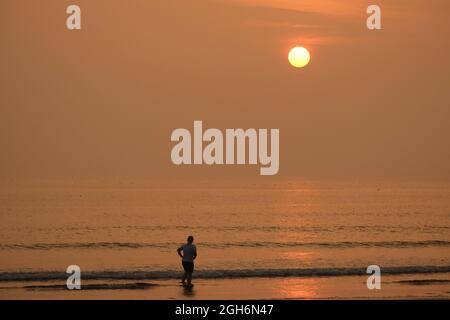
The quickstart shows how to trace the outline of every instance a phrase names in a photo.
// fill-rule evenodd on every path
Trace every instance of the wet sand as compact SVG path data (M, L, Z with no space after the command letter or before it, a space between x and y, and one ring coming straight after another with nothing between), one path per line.
M369 290L366 286L366 277L360 276L324 277L308 278L288 277L284 278L220 279L216 280L206 279L199 279L195 281L195 287L191 290L185 289L176 280L144 281L83 281L81 290L68 290L61 281L55 282L51 281L26 283L16 282L0 282L0 299L207 299L351 299L450 299L450 276L447 272L440 274L388 276L382 277L382 288L378 290Z

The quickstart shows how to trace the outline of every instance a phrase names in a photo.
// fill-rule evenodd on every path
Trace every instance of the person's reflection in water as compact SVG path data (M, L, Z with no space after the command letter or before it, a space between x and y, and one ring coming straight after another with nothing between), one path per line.
M195 295L195 289L194 291L193 286L184 286L183 289L183 295L187 297L194 297Z

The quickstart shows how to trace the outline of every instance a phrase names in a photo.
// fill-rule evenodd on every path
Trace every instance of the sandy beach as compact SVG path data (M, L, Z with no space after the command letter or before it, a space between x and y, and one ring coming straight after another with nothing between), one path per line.
M423 276L410 275L394 276L384 276L382 290L368 290L366 286L366 278L361 276L326 277L306 278L266 278L246 279L196 280L194 288L190 290L180 286L178 282L173 280L132 282L128 281L93 281L82 284L82 290L69 290L60 282L36 282L30 283L10 282L0 283L0 299L165 299L198 299L202 300L215 299L381 299L450 299L450 280L449 275L440 273Z

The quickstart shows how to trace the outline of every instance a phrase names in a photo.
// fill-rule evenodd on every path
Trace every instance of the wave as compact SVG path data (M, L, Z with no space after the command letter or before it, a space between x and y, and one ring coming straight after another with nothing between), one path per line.
M396 281L396 283L412 285L418 286L427 285L446 285L450 284L450 280L440 279L421 279L419 280L406 280Z
M188 231L228 232L243 231L280 232L280 231L291 232L309 232L313 233L320 232L325 232L334 233L338 231L343 231L364 232L369 231L392 232L403 232L408 231L413 232L417 231L424 232L428 232L445 231L450 229L450 226L435 225L405 226L368 225L336 225L328 227L324 226L294 226L278 225L266 226L244 225L218 226L213 225L195 226L167 225L157 226L135 225L126 225L124 226L96 226L95 228L82 226L66 226L58 228L52 227L40 227L20 226L15 226L13 231L26 232L32 229L41 232L55 231L66 232L76 231L83 232L96 232L99 230L119 230L158 231L167 231L171 230ZM0 228L3 231L12 231L8 228Z
M145 283L127 283L111 284L83 284L83 290L139 290L146 289L159 286L157 284ZM30 285L22 287L28 290L67 290L67 285Z
M267 277L310 277L333 276L350 276L367 275L365 268L291 268L289 269L232 269L228 270L222 269L199 270L195 272L195 277L202 279L248 278ZM89 271L81 273L81 279L86 280L153 280L176 279L180 277L181 271L175 270L159 270L155 271ZM0 281L39 281L66 280L68 276L67 273L54 271L38 271L34 272L0 272ZM382 267L382 275L418 274L450 273L450 265L448 266L412 266L390 267Z
M361 242L350 241L336 242L265 242L250 241L236 242L212 243L200 243L199 246L207 248L220 249L236 247L243 247L256 248L261 247L268 248L304 247L321 248L404 248L427 247L450 247L450 241L440 240L426 240L424 241L383 241ZM0 250L15 250L19 249L38 250L63 249L128 249L151 248L170 248L177 247L181 244L175 242L155 243L127 242L76 242L74 243L45 243L23 244L0 244Z

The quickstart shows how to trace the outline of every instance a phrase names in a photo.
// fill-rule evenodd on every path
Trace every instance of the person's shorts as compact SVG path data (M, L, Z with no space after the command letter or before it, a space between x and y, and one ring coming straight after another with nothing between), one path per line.
M194 270L194 263L192 262L182 261L182 263L183 267L186 272L191 272L191 274Z

